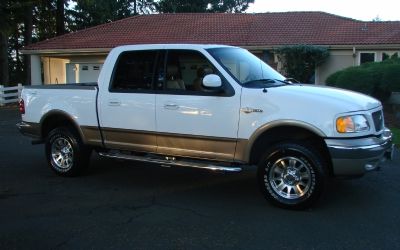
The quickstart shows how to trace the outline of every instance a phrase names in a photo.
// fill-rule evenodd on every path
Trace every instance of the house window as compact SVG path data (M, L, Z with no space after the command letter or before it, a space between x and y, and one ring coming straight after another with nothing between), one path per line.
M360 65L366 63L371 62L375 62L376 60L376 53L374 52L360 52L360 58L359 63Z
M387 52L383 52L382 55L382 61L384 61L389 59L393 56L397 55L397 56L399 55L398 52L393 52L395 53L391 52L393 53Z

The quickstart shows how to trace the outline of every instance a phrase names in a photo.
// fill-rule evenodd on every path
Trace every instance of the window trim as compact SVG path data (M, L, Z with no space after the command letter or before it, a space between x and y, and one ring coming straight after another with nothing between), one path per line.
M231 84L218 69L215 64L210 61L205 54L198 50L194 49L145 49L141 50L127 50L120 53L117 58L109 81L108 90L111 93L130 93L151 94L178 95L207 96L226 97L231 97L235 95L235 89ZM210 64L214 66L217 74L221 78L223 91L219 93L200 91L174 90L165 90L166 80L166 76L164 78L163 82L162 89L157 89L157 77L158 73L157 71L160 60L164 59L163 69L166 74L168 54L171 50L182 51L190 51L198 53L204 57ZM124 53L135 52L144 52L155 51L156 53L153 69L153 76L152 78L151 89L144 90L126 89L116 89L112 87L116 72L117 66L121 58Z

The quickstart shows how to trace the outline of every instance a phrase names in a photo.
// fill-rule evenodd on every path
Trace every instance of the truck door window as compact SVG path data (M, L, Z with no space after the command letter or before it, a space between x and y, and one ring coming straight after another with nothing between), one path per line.
M110 90L118 92L119 91L142 91L151 90L152 88L154 72L154 66L157 54L157 51L153 50L154 51L129 51L121 53L117 61L116 67L113 74L111 87Z
M211 74L217 74L216 70L212 64L199 52L191 50L168 50L167 61L165 73L166 78L164 82L164 90L173 91L185 91L186 93L193 92L204 91L202 84L202 80L206 75Z

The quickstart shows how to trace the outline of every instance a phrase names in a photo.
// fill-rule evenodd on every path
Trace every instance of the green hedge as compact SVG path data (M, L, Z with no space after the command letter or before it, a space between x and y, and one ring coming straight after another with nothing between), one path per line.
M384 102L390 97L391 92L400 92L400 59L395 57L381 62L367 63L360 66L347 68L330 75L326 81L328 85L360 92L377 98Z

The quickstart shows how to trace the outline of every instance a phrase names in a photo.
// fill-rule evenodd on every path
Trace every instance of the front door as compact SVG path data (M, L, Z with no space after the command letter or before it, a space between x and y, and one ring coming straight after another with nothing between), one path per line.
M157 150L160 154L228 161L233 160L236 146L239 114L240 96L225 79L223 82L223 91L219 93L211 92L203 87L201 83L204 76L208 74L217 74L223 77L202 53L192 50L169 50L166 57L167 63L160 63L158 69L159 74L158 91L156 99Z

